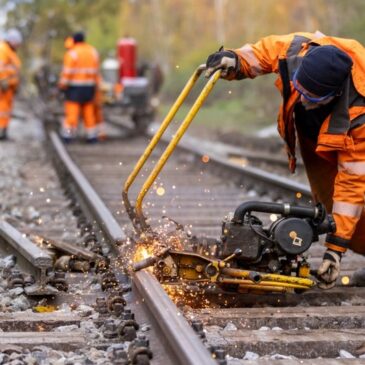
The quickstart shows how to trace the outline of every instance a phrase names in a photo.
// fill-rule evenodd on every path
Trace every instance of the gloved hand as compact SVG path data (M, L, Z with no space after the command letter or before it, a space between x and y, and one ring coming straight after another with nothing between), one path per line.
M235 74L238 62L237 55L233 51L225 50L224 51L223 46L218 51L214 53L209 56L206 62L206 66L207 68L205 73L205 77L210 77L217 69L222 69L221 78L228 79L233 79Z
M9 89L9 83L7 79L1 79L0 82L0 87L1 91L5 92L6 91Z
M329 249L328 248L323 257L322 263L317 271L317 275L320 282L318 285L319 288L324 289L329 289L335 286L336 280L340 272L340 264L342 253L340 252Z

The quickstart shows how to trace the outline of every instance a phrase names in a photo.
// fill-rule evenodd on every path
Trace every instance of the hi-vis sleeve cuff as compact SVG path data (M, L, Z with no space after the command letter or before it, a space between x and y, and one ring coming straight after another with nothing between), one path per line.
M260 62L256 55L255 55L253 47L249 44L245 44L243 47L234 50L239 57L239 58L241 73L244 74L244 77L248 77L253 78L260 75L264 74L264 72L260 64ZM243 63L242 59L244 59L246 65L241 64ZM247 69L247 65L248 67L250 69Z
M344 239L340 237L336 236L332 234L328 234L327 233L325 246L330 249L341 252L346 252L347 248L348 250L350 240Z

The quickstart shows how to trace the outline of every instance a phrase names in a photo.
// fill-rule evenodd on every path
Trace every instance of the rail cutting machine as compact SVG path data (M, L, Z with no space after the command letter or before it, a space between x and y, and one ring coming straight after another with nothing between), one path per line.
M251 201L240 204L234 213L223 221L221 238L208 241L206 238L187 237L184 249L169 246L152 228L148 223L142 208L143 199L162 169L220 76L222 70L217 70L209 79L144 183L133 207L128 196L129 189L194 85L205 69L205 65L201 65L195 70L125 182L122 194L126 210L138 235L145 243L152 242L157 243L152 256L135 263L133 267L135 271L152 266L156 276L162 283L177 283L182 282L206 284L216 283L220 288L244 292L302 292L314 286L316 282L312 279L310 267L303 254L309 249L312 243L318 240L318 235L335 230L333 222L321 204L314 206L301 206L268 202ZM280 217L267 228L255 213L277 214ZM177 228L182 228L177 223Z

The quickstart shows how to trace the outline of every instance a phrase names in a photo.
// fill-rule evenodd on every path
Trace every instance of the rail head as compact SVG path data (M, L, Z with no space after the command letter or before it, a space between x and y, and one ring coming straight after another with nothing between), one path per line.
M142 270L134 274L134 283L139 291L142 295L149 310L153 315L156 321L164 333L166 338L177 357L177 364L186 365L216 365L217 363L212 357L210 353L184 318L175 305L168 296L165 291L161 290L161 286L153 276L148 271Z
M133 282L147 302L149 307L153 309L151 312L155 320L159 324L165 338L173 338L172 350L179 364L204 365L216 365L209 352L197 337L184 318L180 314L176 306L170 299L160 284L152 276L145 272L133 276ZM104 232L112 241L116 242L121 237L125 237L125 233L93 189L89 197L89 203L93 206L92 211L95 215L95 219L102 222ZM81 181L88 182L81 172L71 159L59 138L55 132L51 132L50 137L55 147L62 156L63 164L72 169L72 179L78 178Z
M57 155L58 158L69 174L71 176L74 183L77 187L80 194L87 205L89 210L95 217L99 223L99 226L111 242L115 250L115 245L126 240L126 236L125 235L111 213L107 208L99 196L77 166L70 157L59 136L54 131L50 131L49 135L52 146Z
M232 172L232 177L234 174L242 176L242 181L245 176L255 180L259 180L275 188L289 192L294 195L299 193L304 199L311 200L312 198L312 194L309 186L278 175L252 166L241 166L229 160L225 156L220 153L215 152L205 144L202 147L202 143L198 144L196 139L186 135L179 145L179 148L189 153L199 156L209 155L209 161L218 165L224 169L227 169ZM168 143L170 138L166 135L163 139L163 143Z
M29 240L20 232L8 223L4 221L0 221L0 241L4 244L8 246L6 250L10 249L16 256L18 264L27 272L34 276L35 282L31 285L25 287L25 294L33 296L55 295L59 292L55 287L49 284L49 279L48 274L53 268L53 259L48 253Z
M0 221L0 237L13 247L16 251L22 255L30 264L39 269L47 269L52 268L53 264L53 260L49 254L37 246L31 241L26 238L22 233L17 230L11 225L5 221Z

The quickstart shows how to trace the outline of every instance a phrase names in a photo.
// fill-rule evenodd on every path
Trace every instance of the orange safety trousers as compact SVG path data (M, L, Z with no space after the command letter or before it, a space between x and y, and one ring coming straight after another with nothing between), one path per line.
M64 124L63 126L66 131L71 131L71 133L75 133L77 129L80 115L82 115L84 123L85 131L88 138L96 137L96 122L94 102L93 100L85 103L80 103L72 101L65 101L65 113Z
M0 128L3 129L8 127L11 115L12 108L14 96L14 91L12 90L11 90L4 91L0 91Z
M298 133L299 145L309 181L314 201L323 203L328 213L332 213L333 204L333 200L341 199L342 195L351 197L353 200L360 196L364 197L365 191L361 194L356 194L355 190L365 188L365 174L359 174L357 178L359 183L353 185L353 191L349 191L346 185L341 182L353 178L353 176L348 176L348 172L338 171L339 165L344 164L348 161L365 161L365 142L358 144L356 149L349 155L347 154L337 153L337 161L331 162L323 158L316 153L316 143ZM353 222L354 230L348 230L348 237L343 237L349 239L349 248L355 252L361 254L365 254L365 221L364 200L359 201L355 200L361 209L362 213L358 219L352 218L359 222ZM343 220L348 220L351 218L345 216ZM326 244L330 249L330 244ZM341 219L343 217L337 216ZM344 224L347 222L340 222Z

